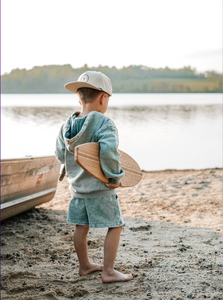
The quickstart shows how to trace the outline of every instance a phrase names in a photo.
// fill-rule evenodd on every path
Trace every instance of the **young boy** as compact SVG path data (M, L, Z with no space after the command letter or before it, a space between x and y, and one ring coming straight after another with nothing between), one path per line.
M112 94L112 86L109 78L100 72L91 71L87 71L78 78L78 81L67 83L64 87L70 91L78 94L81 107L81 112L77 112L70 116L60 130L56 143L56 149L55 154L58 160L61 164L65 164L66 172L72 195L68 210L67 221L76 225L73 237L74 245L79 261L79 275L86 275L96 271L102 271L102 282L128 281L134 278L131 274L124 274L114 270L114 263L117 252L121 231L124 223L115 189L121 186L120 180L124 176L124 172L118 159L120 155L118 151L118 134L116 126L112 120L103 115L107 110L109 98ZM90 142L96 142L100 143L100 161L101 167L105 175L109 180L109 185L101 182L84 171L74 160L74 148L78 145ZM90 228L108 227L108 231L104 243L104 262L103 266L91 263L88 258L87 243L87 235Z

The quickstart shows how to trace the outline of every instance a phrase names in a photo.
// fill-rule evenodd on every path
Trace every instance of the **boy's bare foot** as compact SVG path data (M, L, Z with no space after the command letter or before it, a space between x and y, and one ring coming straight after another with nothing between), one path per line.
M87 275L94 272L101 271L103 270L103 266L96 264L92 264L90 263L87 267L83 268L80 268L79 271L79 275L82 276Z
M101 279L102 277L102 282L105 283L113 282L128 281L133 279L133 278L132 274L124 274L115 270L114 269L111 273L107 273L103 271L102 274Z

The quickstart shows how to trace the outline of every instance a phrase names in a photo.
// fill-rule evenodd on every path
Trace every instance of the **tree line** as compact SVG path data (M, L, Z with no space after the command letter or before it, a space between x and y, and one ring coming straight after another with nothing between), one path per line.
M85 64L82 68L74 68L69 64L65 65L58 65L36 66L29 70L23 69L14 69L8 74L1 75L1 93L69 93L64 87L64 84L71 81L76 81L81 74L88 70L93 70L102 72L110 78L112 83L114 93L187 93L198 92L202 93L211 92L223 92L222 81L222 74L212 71L201 73L199 73L194 69L188 66L179 69L161 68L152 68L141 65L132 65L119 69L115 67L102 66L94 67L89 67Z

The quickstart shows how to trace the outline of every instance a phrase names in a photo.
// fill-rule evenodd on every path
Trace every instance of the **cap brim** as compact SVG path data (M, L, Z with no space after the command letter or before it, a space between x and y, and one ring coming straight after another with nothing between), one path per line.
M70 82L66 84L65 85L64 87L68 90L74 93L77 93L77 91L79 88L86 87L94 89L101 91L104 91L100 88L98 88L93 85L90 84L86 82L82 82L78 81L79 82Z

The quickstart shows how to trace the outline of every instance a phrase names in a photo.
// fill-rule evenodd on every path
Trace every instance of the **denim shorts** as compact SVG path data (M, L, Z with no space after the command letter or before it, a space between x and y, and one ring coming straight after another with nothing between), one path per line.
M92 228L114 227L118 227L124 225L124 221L122 215L119 203L118 196L114 193L113 195L102 198L83 199L77 198L72 198L70 202L67 217L67 222L76 224L81 225L88 225Z

